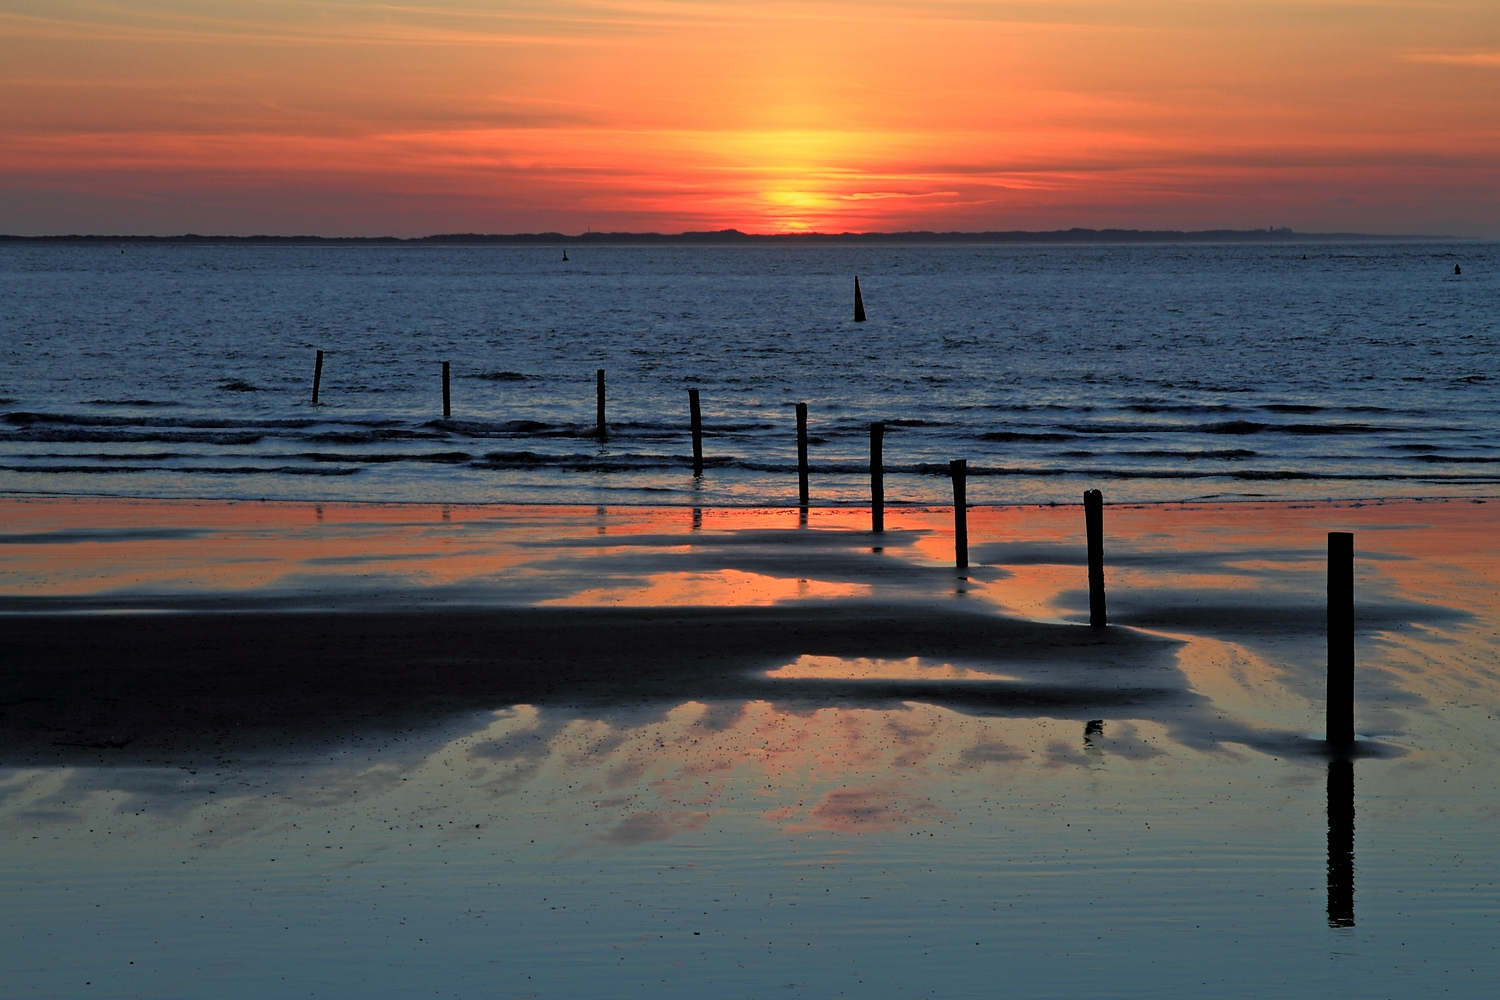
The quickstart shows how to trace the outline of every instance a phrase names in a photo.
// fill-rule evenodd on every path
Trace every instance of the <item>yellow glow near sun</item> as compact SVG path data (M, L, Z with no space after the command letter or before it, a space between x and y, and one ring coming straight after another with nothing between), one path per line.
M790 189L774 189L764 192L763 197L768 206L766 214L776 219L784 231L806 231L815 228L828 214L828 209L836 204L836 199L822 193Z
M767 131L742 131L724 135L717 151L739 161L737 173L761 177L763 183L751 207L752 213L778 231L803 231L819 229L836 222L851 191L844 189L863 182L857 174L851 175L846 164L871 153L871 146L880 144L880 137L845 131L802 129Z

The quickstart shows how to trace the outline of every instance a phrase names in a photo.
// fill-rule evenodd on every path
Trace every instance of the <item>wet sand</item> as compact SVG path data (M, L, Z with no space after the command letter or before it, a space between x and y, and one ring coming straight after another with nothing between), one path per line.
M9 763L115 749L121 758L288 739L335 740L354 730L431 726L454 714L524 704L575 708L763 698L873 707L918 699L975 712L1023 714L1044 708L1087 719L1132 704L1154 704L1182 728L1204 704L1181 669L1182 645L1195 636L1296 652L1299 694L1316 701L1323 619L1320 524L1360 528L1365 578L1357 622L1365 634L1470 621L1493 580L1444 577L1474 536L1487 534L1489 505L1470 502L1335 506L1257 505L1111 508L1108 541L1110 621L1128 628L1085 629L1080 516L1069 508L977 509L971 513L971 568L953 569L950 511L894 511L891 530L875 536L864 512L624 510L243 504L48 499L7 503L0 612L6 615L0 748ZM964 664L992 681L885 677L766 677L801 656ZM1220 726L1180 736L1201 742L1226 737ZM1235 732L1251 744L1289 737ZM1397 595L1389 583L1416 570Z
M1105 510L1111 628L1088 629L1081 508L984 508L970 512L971 570L952 569L950 510L892 510L882 537L854 510L725 511L162 503L48 498L0 500L0 796L9 932L5 979L51 995L170 992L174 981L252 996L356 987L394 994L437 984L458 995L855 991L989 995L997 967L1027 995L1111 995L1315 993L1337 986L1481 996L1496 974L1495 750L1500 749L1500 554L1493 503L1170 505ZM1322 739L1323 543L1328 529L1356 532L1359 743L1347 784Z
M348 733L432 726L460 713L525 704L579 709L746 699L884 708L917 699L973 711L1033 714L1040 708L1092 716L1138 702L1186 701L1188 694L1171 664L1174 643L1127 631L1020 622L985 614L892 603L855 602L827 607L628 609L564 608L323 613L289 612L63 616L49 614L13 619L0 645L7 661L0 749L7 761L95 759L99 749L117 750L120 758L200 755L229 742L249 752L287 740L335 741ZM764 673L801 656L890 659L921 657L1006 672L1003 681L770 679Z

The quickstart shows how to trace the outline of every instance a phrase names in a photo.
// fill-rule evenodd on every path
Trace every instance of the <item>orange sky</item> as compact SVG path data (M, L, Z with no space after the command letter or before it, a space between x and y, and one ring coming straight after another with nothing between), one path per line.
M0 0L0 232L424 234L459 231L701 230L734 227L753 232L823 230L1292 227L1299 230L1500 235L1500 6L1494 0L1079 2L743 2L739 0L413 0L383 4L352 0Z

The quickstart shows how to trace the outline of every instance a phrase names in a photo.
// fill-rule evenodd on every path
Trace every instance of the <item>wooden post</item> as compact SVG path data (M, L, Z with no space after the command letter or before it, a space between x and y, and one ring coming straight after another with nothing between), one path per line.
M800 505L805 508L809 505L809 480L808 457L807 422L807 403L796 403L797 425L799 490L799 497Z
M1346 746L1354 742L1354 535L1348 532L1328 532L1328 581L1326 738L1331 745Z
M866 321L866 317L861 295L858 276L855 276L854 305L854 322L862 322Z
M872 532L882 533L884 528L883 510L884 506L883 471L883 445L884 423L874 421L870 426L870 449L871 453L870 468L872 503Z
M691 434L692 434L694 476L702 477L703 471L702 437L701 412L699 390L695 388L689 390Z
M312 394L312 405L319 405L319 394L324 355L323 350L317 350L316 355L314 380Z
M445 419L451 417L450 394L450 364L447 360L442 363L442 381L443 415Z
M1104 627L1106 623L1106 613L1103 554L1102 493L1098 489L1085 491L1084 502L1087 536L1087 548L1089 591L1090 623L1091 627Z
M968 568L966 501L966 459L950 460L949 467L953 485L955 529L955 564L958 569Z
M606 440L605 395L605 369L598 369L596 375L596 434L599 440Z

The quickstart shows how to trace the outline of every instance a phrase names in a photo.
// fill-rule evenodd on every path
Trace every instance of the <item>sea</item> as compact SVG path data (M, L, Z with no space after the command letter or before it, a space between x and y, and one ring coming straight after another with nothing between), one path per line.
M595 505L784 506L799 503L796 403L806 403L811 505L868 505L872 423L882 423L886 504L951 504L950 460L966 460L970 504L1073 503L1094 487L1110 502L1477 496L1500 492L1500 243L1412 242L1099 245L548 246L1 244L0 256L0 492L135 497ZM694 475L688 391L701 397L703 473ZM597 433L598 371L605 379L605 435ZM867 320L853 321L856 276ZM449 415L443 411L443 364L450 367ZM313 405L317 352L324 355Z

